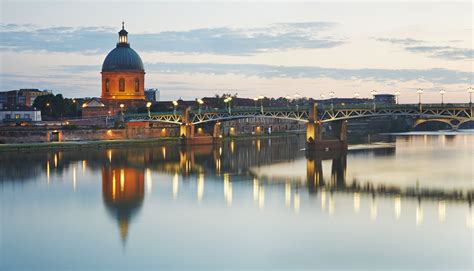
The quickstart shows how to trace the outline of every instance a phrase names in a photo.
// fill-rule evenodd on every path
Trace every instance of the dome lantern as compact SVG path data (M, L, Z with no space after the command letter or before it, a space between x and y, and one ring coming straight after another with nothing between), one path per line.
M128 33L124 28L124 22L122 22L122 30L118 32L119 36L119 40L117 44L117 46L124 46L128 47L129 46L128 39Z

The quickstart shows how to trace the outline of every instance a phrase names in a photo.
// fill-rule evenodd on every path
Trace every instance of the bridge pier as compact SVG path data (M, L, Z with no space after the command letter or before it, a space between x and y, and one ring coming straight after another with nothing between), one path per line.
M196 136L195 129L195 124L192 123L190 117L190 108L187 108L184 112L183 118L183 122L180 126L180 136L182 145L208 145L216 143L220 141L221 137L221 123L217 121L214 125L212 135L203 135L199 133Z
M331 122L331 127L337 137L337 140L323 140L322 135L322 123L318 121L317 108L317 104L314 103L310 105L308 116L308 121L306 131L306 141L307 149L314 151L318 151L325 150L323 151L336 150L347 150L347 122L344 120Z

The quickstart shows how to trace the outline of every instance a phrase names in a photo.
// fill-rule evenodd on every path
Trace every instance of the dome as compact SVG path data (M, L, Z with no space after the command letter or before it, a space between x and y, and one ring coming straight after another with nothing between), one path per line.
M118 32L119 36L119 40L115 49L112 50L106 57L103 63L102 72L128 71L140 71L144 72L144 68L143 63L139 55L131 48L128 42L128 33L124 27L124 22L122 22L122 30Z
M102 72L128 71L144 71L143 63L140 57L133 49L128 46L120 46L120 44L117 44L117 47L110 52L106 57L103 63Z

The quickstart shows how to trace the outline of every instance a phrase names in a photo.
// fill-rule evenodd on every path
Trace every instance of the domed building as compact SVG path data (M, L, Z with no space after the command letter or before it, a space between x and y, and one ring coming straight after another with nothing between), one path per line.
M115 48L108 53L103 63L101 72L102 78L102 87L100 103L90 101L86 101L82 106L82 113L83 117L87 117L113 115L120 111L121 103L126 108L144 106L145 100L144 88L145 78L145 72L143 63L137 52L131 48L128 39L128 32L124 29L124 24L122 21L122 29L118 32L119 38Z
M143 63L140 57L130 46L128 39L128 32L124 29L124 25L122 22L122 30L118 32L119 38L117 45L106 57L102 66L102 93L101 98L104 100L145 100L144 91L144 78L145 72Z

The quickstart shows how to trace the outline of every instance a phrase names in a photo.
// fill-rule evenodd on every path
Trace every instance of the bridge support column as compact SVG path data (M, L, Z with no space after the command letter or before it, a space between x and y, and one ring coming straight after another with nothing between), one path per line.
M308 116L309 116L307 125L306 126L306 140L307 144L313 144L322 140L322 127L321 123L318 122L317 110L317 106L315 103L311 104L310 105L309 112Z
M213 138L220 138L222 137L221 130L221 124L220 122L216 122L214 125L213 132Z
M186 124L181 124L180 127L180 137L183 138L189 139L194 138L194 132L195 128L194 124L190 124L188 123Z
M333 135L336 136L340 143L341 147L341 149L347 149L347 121L345 120L340 120L342 121L337 121L331 122L331 128L333 132Z

